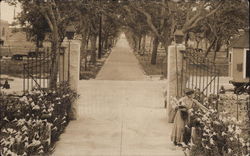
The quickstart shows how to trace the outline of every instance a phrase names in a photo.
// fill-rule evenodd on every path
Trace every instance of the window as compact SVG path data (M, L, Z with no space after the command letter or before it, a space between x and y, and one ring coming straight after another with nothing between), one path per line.
M5 36L5 27L3 27L2 32L2 36Z
M237 70L238 72L242 72L243 70L243 63L239 63L241 64L237 64Z
M244 67L243 76L245 78L250 78L250 50L249 49L245 49L244 52L244 56L243 54L244 58L243 60L244 62L243 69Z
M232 53L230 51L229 56L229 63L232 63Z

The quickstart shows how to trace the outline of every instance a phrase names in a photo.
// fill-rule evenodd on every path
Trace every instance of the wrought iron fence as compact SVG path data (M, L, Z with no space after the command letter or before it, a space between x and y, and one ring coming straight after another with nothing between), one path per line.
M35 52L28 55L26 61L23 65L23 92L28 91L33 89L34 88L49 88L50 83L52 74L52 56L51 49L49 48L42 48L44 49ZM65 69L65 56L64 49L60 47L59 54L60 52L60 57L58 60L58 65L57 82L62 81L67 81L68 78L65 78L65 75L69 75L64 73L67 69L67 73L69 68ZM66 62L69 63L69 61Z
M181 82L185 79L186 83L181 83L181 94L183 94L183 90L186 88L195 89L207 96L210 94L218 94L219 92L219 77L220 73L216 66L214 62L210 61L208 58L204 57L203 53L194 49L189 48L184 51L182 51L183 57L183 61L181 67L182 67L181 72Z

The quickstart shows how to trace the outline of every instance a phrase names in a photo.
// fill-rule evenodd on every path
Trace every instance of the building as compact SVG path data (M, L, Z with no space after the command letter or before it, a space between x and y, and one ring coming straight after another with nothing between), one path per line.
M9 23L7 21L1 20L0 21L0 36L1 44L3 44L8 40L9 36Z
M235 85L235 86L239 86L245 83L250 82L250 60L249 41L249 30L247 30L236 40L232 43L230 47L229 58L229 75L231 79L231 83Z

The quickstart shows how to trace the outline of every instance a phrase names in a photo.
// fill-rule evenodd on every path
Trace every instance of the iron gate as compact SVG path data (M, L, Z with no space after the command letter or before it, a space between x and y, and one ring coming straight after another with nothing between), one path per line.
M203 54L204 53L199 50L189 48L184 51L181 51L183 55L183 59L181 67L182 67L180 76L181 78L181 82L186 78L185 83L181 83L181 91L180 93L183 94L183 90L186 88L197 90L201 93L207 96L211 94L218 94L219 92L219 77L220 73L216 66L214 62L210 61L206 56L205 58Z
M34 88L49 88L50 80L51 82L52 68L52 58L53 54L51 52L51 48L43 48L43 49L35 52L29 53L27 56L26 62L23 65L23 92L28 91L33 89ZM68 68L65 67L65 58L64 48L60 48L59 50L60 56L58 60L58 65L57 82L62 81L67 81L67 77L66 79L65 76L66 69L69 73ZM69 61L67 61L68 63L69 65Z

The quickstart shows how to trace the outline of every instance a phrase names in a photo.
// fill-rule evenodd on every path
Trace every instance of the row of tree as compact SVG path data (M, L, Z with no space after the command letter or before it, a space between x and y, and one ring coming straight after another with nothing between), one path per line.
M113 14L118 11L118 8L113 5L112 1L90 0L72 0L68 1L54 0L16 0L10 2L15 6L17 3L21 4L22 10L18 17L20 23L31 38L36 43L37 47L41 47L44 40L47 40L51 42L52 60L52 78L50 86L54 88L57 77L59 54L59 48L65 37L66 33L67 27L72 26L76 29L76 33L81 40L81 60L85 60L87 53L88 45L90 42L90 48L92 52L91 59L95 64L96 60L97 39L100 38L99 46L100 50L100 54L102 53L101 49L104 48L106 49L112 47L113 42L119 35L121 25L117 22L113 21L117 18L112 18Z
M191 36L199 43L202 39L206 39L209 44L205 54L206 56L213 50L215 53L219 51L224 44L227 48L234 37L238 34L240 29L249 29L249 2L246 0L236 0L232 1L218 0L157 0L148 1L146 0L130 1L124 0L125 5L123 7L125 18L125 22L127 25L128 31L130 31L132 42L133 40L134 49L137 51L144 48L141 43L144 45L145 36L150 36L153 40L153 44L151 60L151 64L156 64L157 52L158 45L161 43L167 54L167 48L173 40L174 33L176 29L180 29L185 35L185 44L190 40Z
M221 0L139 0L136 1L132 0L70 0L66 1L58 0L16 0L12 3L20 3L22 7L22 11L18 19L25 29L33 38L37 45L40 46L46 37L51 41L53 57L52 73L56 74L58 70L56 65L58 61L59 48L65 36L67 26L72 25L76 28L76 33L81 36L81 58L83 59L86 55L87 46L90 40L94 63L96 58L96 49L102 47L108 48L114 39L117 38L121 30L129 33L133 42L134 47L136 51L145 50L145 41L146 36L150 36L153 40L153 44L151 60L151 64L156 64L157 52L159 44L163 46L167 54L168 47L173 40L174 33L178 28L184 33L186 44L192 33L198 41L205 38L209 41L210 45L207 50L207 53L213 49L218 52L222 45L229 44L232 37L238 34L239 29L249 28L249 2L246 0L235 0L231 1ZM97 47L97 42L98 36L104 38ZM54 74L51 86L57 80Z

